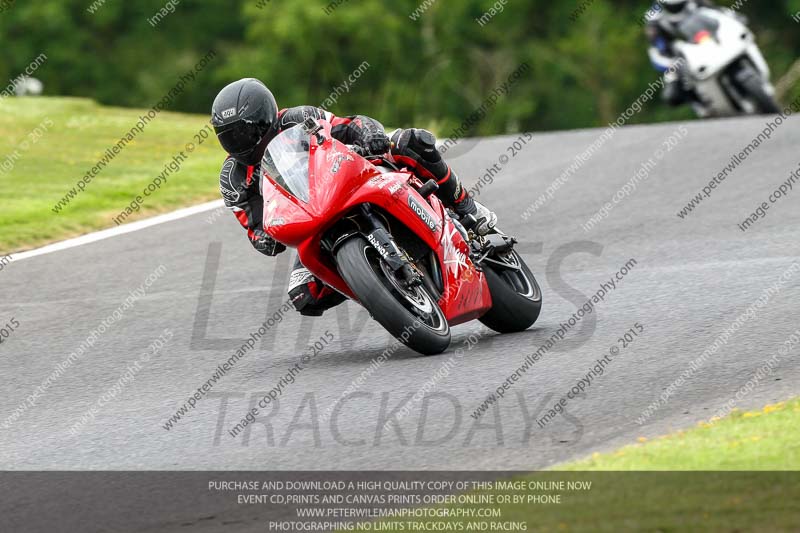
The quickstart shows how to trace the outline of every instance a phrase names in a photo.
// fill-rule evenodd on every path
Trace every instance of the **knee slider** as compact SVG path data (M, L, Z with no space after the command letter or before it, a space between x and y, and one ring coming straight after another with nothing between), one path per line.
M442 157L436 147L436 138L431 132L423 129L415 129L413 134L412 141L413 142L412 149L422 157L428 165L434 165L438 167L442 162ZM438 169L433 173L437 173Z
M435 136L429 131L424 129L414 129L414 136L419 146L425 150L428 150L432 148L435 148L436 140Z
M423 129L412 129L396 130L391 137L396 152L402 154L418 154L435 149L436 139L432 133Z

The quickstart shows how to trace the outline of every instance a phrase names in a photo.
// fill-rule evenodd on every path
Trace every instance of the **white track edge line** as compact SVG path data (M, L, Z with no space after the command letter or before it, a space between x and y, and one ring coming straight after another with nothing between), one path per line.
M72 248L145 229L158 225L170 222L225 206L221 199L178 210L146 219L91 233L74 238L50 244L40 248L16 253L9 254L12 263L17 261L39 256Z

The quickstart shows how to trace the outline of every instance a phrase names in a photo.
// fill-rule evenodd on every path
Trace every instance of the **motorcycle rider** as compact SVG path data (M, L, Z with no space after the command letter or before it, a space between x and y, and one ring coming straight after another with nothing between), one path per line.
M648 52L652 63L655 69L664 73L664 88L662 94L664 101L672 106L676 106L693 101L696 97L693 91L685 88L682 66L673 48L674 42L679 39L678 30L679 25L700 6L713 9L721 9L713 4L710 0L657 0L653 7L647 12L645 30L650 46Z
M220 174L220 190L226 205L245 229L254 248L267 256L274 256L284 251L286 247L270 237L263 229L263 198L260 191L259 166L268 143L282 131L303 122L308 117L327 120L332 124L332 136L343 143L357 145L372 155L386 155L396 163L409 168L423 181L435 179L439 185L437 196L460 217L471 215L477 220L473 230L486 235L497 223L497 215L471 198L453 170L445 163L435 145L436 139L430 132L422 129L399 129L388 136L379 121L363 115L339 117L317 106L301 106L280 110L270 90L259 79L245 78L229 84L220 91L213 103L211 121L221 145L228 153ZM303 315L318 316L328 309L342 302L345 298L312 275L297 258L289 282L289 296L296 309Z

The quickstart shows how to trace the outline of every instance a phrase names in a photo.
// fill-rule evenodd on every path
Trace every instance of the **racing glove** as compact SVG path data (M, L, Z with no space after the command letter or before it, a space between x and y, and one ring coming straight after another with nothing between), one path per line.
M389 138L384 131L371 130L364 133L361 138L354 143L361 147L370 155L381 155L386 153L391 149L391 144Z
M286 250L286 246L280 243L264 232L260 230L254 230L254 235L252 242L254 248L263 254L270 256L275 256Z

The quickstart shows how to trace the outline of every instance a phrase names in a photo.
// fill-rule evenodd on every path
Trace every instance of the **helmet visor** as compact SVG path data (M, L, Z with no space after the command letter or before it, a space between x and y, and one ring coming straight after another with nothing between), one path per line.
M681 12L687 5L689 1L683 1L681 2L668 2L663 4L665 10L671 13L676 14Z
M233 157L246 155L254 149L260 142L264 134L257 124L245 121L241 121L228 126L223 131L217 130L217 136L222 147Z

